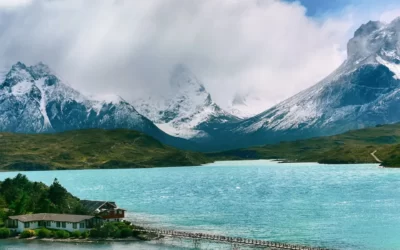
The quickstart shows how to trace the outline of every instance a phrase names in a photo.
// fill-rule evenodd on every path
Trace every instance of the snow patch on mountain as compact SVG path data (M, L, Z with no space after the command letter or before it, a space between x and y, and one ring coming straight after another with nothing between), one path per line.
M13 95L17 96L26 94L27 92L31 90L33 83L31 82L26 81L22 81L13 86L11 91Z
M119 104L119 103L124 101L124 99L118 95L112 94L106 94L102 95L90 95L89 98L95 101L102 102L106 103Z
M49 118L47 114L46 108L47 102L46 94L44 88L45 87L44 85L45 79L43 78L41 78L37 80L35 85L37 86L40 92L40 111L42 114L44 121L44 125L45 129L52 129L51 123Z
M400 79L400 64L391 63L387 61L386 61L379 56L377 56L376 59L379 63L385 66L391 71L395 74L394 75L393 77L396 79ZM397 57L397 56L393 54L388 54L393 57ZM387 53L386 55L388 55Z

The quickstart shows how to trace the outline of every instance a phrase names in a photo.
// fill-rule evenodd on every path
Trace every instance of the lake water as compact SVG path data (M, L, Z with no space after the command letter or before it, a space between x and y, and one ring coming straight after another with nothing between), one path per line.
M289 164L280 164L268 161L240 161L236 162L222 162L196 167L106 170L47 171L23 172L29 179L50 184L56 178L72 193L82 199L112 200L129 212L129 218L139 224L193 231L215 233L231 236L236 236L340 249L400 249L400 169L381 169L376 164L358 165L321 165L313 163ZM133 245L119 244L85 245L62 245L69 249L86 249L90 248L119 249L133 248L138 249L179 249L178 247L143 243L130 243ZM0 179L16 176L17 172L2 172ZM12 245L16 242L6 242L1 245ZM38 249L47 249L42 243ZM34 243L30 243L30 248L34 249ZM48 250L53 248L50 243Z

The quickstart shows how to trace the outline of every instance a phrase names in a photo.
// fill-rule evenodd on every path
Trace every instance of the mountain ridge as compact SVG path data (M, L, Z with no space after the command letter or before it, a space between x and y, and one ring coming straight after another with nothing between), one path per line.
M230 142L218 147L223 149L228 145L233 145L237 148L313 137L337 134L353 129L369 127L379 124L388 124L400 121L400 67L400 44L399 40L400 28L400 19L396 19L387 25L379 22L368 22L355 31L354 36L348 43L348 57L340 67L320 82L271 108L253 117L249 118L227 127L220 131L220 140L227 140ZM212 150L219 150L217 146Z
M100 128L107 129L124 128L138 130L156 138L164 143L179 147L194 148L194 144L180 138L176 138L168 135L155 126L150 120L138 113L133 106L120 97L115 97L110 100L100 100L88 97L82 94L58 78L48 66L42 63L31 66L18 62L12 66L0 84L0 131L8 132L27 133L49 133L60 132L79 129Z

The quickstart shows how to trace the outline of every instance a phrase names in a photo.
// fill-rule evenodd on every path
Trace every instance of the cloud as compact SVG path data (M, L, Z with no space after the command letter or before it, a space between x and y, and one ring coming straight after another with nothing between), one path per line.
M389 10L384 12L380 15L379 20L386 23L389 23L396 18L400 16L400 8L394 8L396 9Z
M33 1L31 0L0 0L0 9L2 9L7 8L7 9L19 7L27 5L31 3Z
M317 19L307 17L305 8L298 3L289 3L273 0L210 0L196 1L174 0L100 0L96 1L76 0L37 0L29 4L23 4L12 12L0 11L0 55L4 67L20 60L29 64L42 61L48 64L73 86L85 92L97 94L116 93L129 100L149 92L155 94L165 91L168 87L169 74L176 63L184 63L201 79L216 101L223 106L227 105L235 93L254 91L262 99L264 104L254 108L260 111L314 84L335 69L345 58L345 45L354 21L351 15L342 15ZM0 1L0 8L2 3L14 3L15 1ZM30 1L16 1L22 4Z

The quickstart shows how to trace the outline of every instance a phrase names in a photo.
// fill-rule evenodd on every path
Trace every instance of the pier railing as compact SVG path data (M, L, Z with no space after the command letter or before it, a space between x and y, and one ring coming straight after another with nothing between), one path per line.
M180 238L195 239L200 239L222 243L225 243L239 245L244 245L258 247L265 247L278 249L301 250L328 250L327 248L315 247L304 246L295 244L282 243L278 242L261 240L245 238L237 237L232 237L202 233L198 233L181 231L171 230L167 230L151 228L141 228L139 229L134 229L134 231L140 232L153 233L162 236L176 237Z

